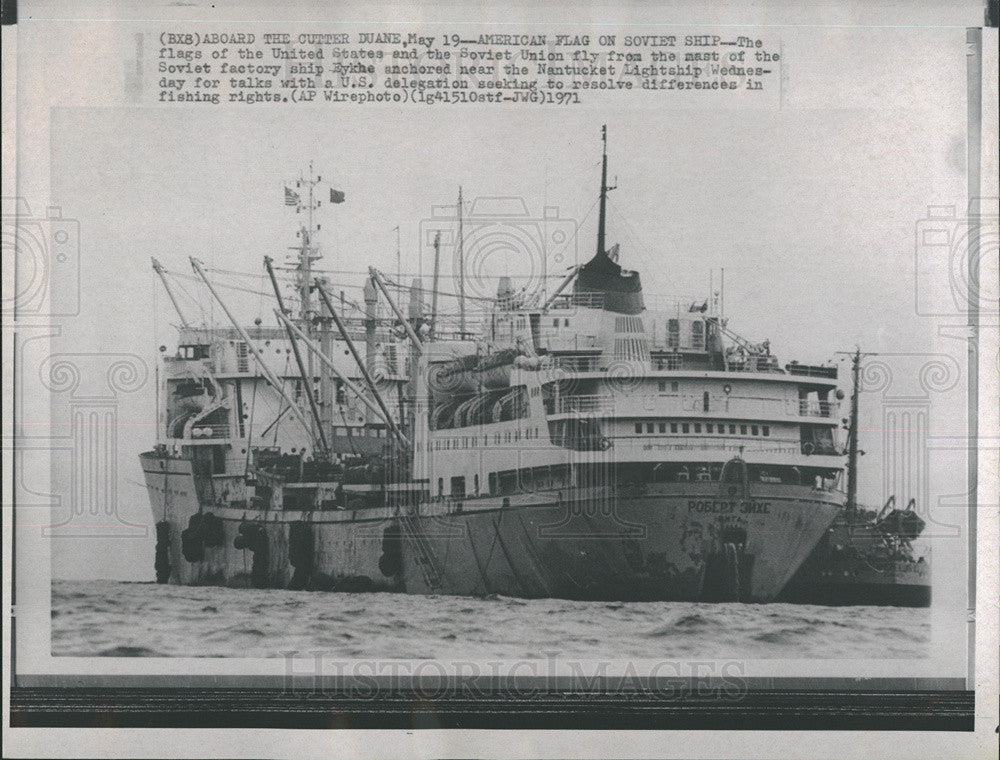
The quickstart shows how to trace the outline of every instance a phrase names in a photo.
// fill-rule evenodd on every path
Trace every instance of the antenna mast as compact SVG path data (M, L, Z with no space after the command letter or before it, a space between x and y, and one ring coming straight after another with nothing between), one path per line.
M308 180L300 175L295 186L300 189L304 183L307 190L307 198L305 202L299 192L295 194L296 213L306 210L307 214L307 222L299 229L300 245L293 249L298 251L298 259L296 263L297 277L297 286L300 296L300 311L299 318L307 332L311 330L312 320L316 312L313 306L311 290L312 284L312 263L322 257L315 242L315 234L319 229L314 223L314 212L320 205L315 196L315 188L321 181L321 176L313 176L313 164L310 160Z
M458 196L458 253L459 275L459 299L460 321L459 326L460 340L464 340L466 327L465 284L464 255L463 214L462 188L460 185Z
M438 317L438 290L440 255L440 230L435 234L434 245L434 265L432 291L432 295L431 318L429 332L429 340L435 339Z
M852 359L852 392L849 429L848 458L847 509L853 512L857 505L857 480L858 444L858 425L861 351L857 349Z
M860 364L863 357L878 355L873 353L862 353L858 347L854 353L842 352L837 352L852 357L852 391L850 415L848 426L847 498L846 509L851 513L857 508L858 464L858 457L864 453L858 450L858 430L860 379Z
M603 145L602 154L602 168L600 198L598 231L597 248L597 255L600 256L605 253L606 221L606 207L607 193L616 188L607 186L607 134L606 125L602 125L602 141Z

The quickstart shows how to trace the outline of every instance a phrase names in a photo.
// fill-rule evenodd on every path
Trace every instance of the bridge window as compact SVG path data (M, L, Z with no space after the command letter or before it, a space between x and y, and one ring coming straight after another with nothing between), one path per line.
M741 425L740 428L740 434L745 436L746 434L747 436L747 426L745 425Z
M668 328L667 345L671 348L677 348L679 345L679 335L680 329L679 324L679 320L675 319L668 319Z
M697 320L691 323L691 334L692 348L697 349L704 349L704 324L701 320Z
M183 359L194 360L198 359L209 358L209 354L210 346L201 344L196 344L192 345L182 345L178 346L178 356Z
M666 433L666 423L664 422L660 422L659 425L659 431L662 435L662 433Z
M678 431L678 425L675 421L670 424L670 429L671 433L677 433Z
M752 435L757 436L759 433L759 429L757 425L753 425L752 427L751 425L751 431Z
M713 424L711 423L707 423L706 426L706 433L713 433Z
M637 434L641 434L643 430L643 428L642 423L635 423L635 431Z
M654 423L647 423L646 426L646 432L652 434L650 433L654 433Z
M686 434L690 432L690 427L688 423L682 423L682 431L685 435Z
M700 433L702 432L701 423L694 423L694 432L696 433Z
M703 392L703 411L706 412L710 411L710 396L708 391Z
M736 425L734 424L730 424L729 427L729 431L730 435L735 435L736 433Z
M769 426L765 425L763 426L762 427L762 433L764 437L769 436L770 432Z

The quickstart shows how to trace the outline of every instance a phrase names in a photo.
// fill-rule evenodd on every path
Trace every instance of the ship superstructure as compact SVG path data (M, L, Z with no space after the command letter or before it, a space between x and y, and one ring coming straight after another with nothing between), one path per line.
M199 339L199 331L183 327L177 355L164 361L158 446L142 457L158 523L160 579L178 582L598 599L766 601L779 594L843 508L843 451L836 440L840 417L836 367L779 362L767 341L752 344L733 331L715 301L648 309L639 273L621 268L617 246L606 247L607 150L604 144L597 251L589 262L573 269L553 294L530 304L503 279L480 325L469 330L463 305L460 330L446 335L434 306L428 313L420 284L411 288L405 312L380 273L372 269L362 318L349 318L308 268L314 259L308 250L298 258L299 315L283 307L276 281L278 327L241 328L234 317L231 331ZM194 261L195 272L212 288L206 268ZM279 419L286 438L269 438ZM377 300L390 316L378 317Z

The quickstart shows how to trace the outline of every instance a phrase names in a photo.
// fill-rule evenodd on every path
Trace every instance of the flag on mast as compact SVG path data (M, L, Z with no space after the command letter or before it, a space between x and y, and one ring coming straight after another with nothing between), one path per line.
M345 196L344 192L330 188L330 202L336 204L345 202Z
M287 187L285 187L285 206L297 206L299 202L300 198L299 194L293 191Z

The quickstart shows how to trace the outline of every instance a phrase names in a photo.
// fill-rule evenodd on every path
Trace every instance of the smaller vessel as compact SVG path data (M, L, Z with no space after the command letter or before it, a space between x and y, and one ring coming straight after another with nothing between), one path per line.
M858 452L857 441L859 374L861 355L859 350L853 356L853 390L848 442L847 499L844 507L817 546L782 592L778 601L827 605L868 605L928 607L931 599L931 578L929 557L914 550L912 544L922 533L926 523L915 511L916 501L912 498L903 510L897 507L895 497L891 495L880 510L867 509L856 502Z

